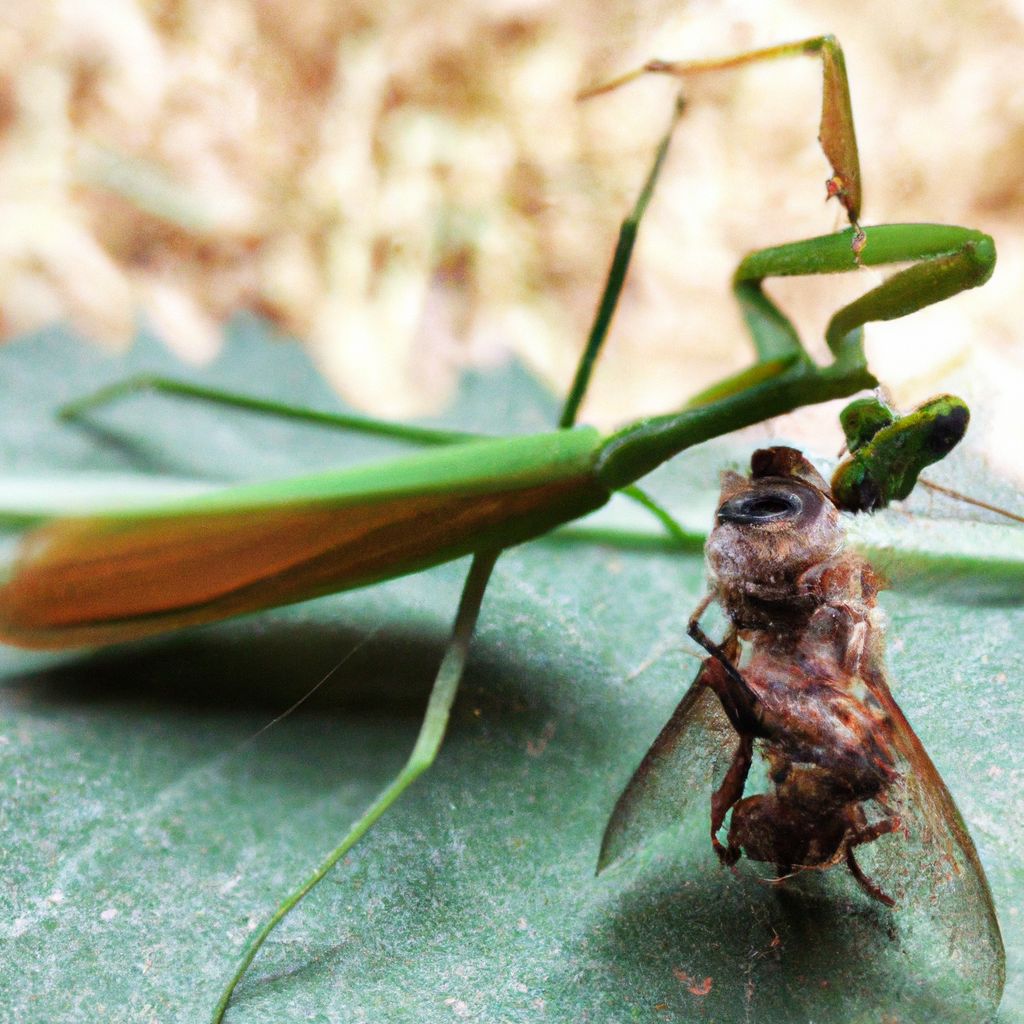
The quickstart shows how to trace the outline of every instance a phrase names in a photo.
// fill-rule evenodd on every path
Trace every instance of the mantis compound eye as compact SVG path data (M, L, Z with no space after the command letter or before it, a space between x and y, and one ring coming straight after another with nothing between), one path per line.
M799 494L788 490L769 490L751 493L728 500L721 505L717 512L717 522L741 525L761 525L793 519L801 515L804 509L803 502Z
M965 405L959 403L932 420L923 440L923 446L934 461L947 455L959 442L965 434L969 420L969 413Z

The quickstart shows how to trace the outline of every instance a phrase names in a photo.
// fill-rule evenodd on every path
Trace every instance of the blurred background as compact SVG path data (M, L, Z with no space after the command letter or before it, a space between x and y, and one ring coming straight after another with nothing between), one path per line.
M256 311L301 345L346 402L383 416L414 416L444 406L465 366L492 366L516 355L557 390L566 389L606 273L620 220L632 203L669 117L677 85L654 75L607 96L576 103L577 91L654 58L701 59L831 31L846 48L865 184L864 222L928 220L964 224L995 235L1000 261L990 284L906 320L869 327L871 366L903 407L946 388L966 393L978 411L971 441L997 471L1024 484L1024 348L1019 344L1024 262L1024 1L853 4L584 0L406 0L4 0L0 21L0 333L5 339L62 321L88 342L115 350L128 346L142 323L189 365L215 359L225 323L241 310ZM821 83L820 61L804 58L716 75L687 84L690 103L645 225L612 338L584 413L601 426L672 408L718 377L749 362L750 352L727 282L747 250L844 227L837 204L823 202L828 167L816 143ZM815 354L830 312L882 278L865 269L854 276L773 284ZM783 433L815 435L833 429L834 411L806 411Z

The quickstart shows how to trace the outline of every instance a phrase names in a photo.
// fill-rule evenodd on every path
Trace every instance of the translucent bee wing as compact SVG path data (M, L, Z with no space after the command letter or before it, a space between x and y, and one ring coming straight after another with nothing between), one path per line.
M922 957L930 958L926 973L933 979L950 978L950 990L961 1005L966 995L976 1002L977 1019L987 1019L998 1007L1005 980L1005 953L991 893L979 857L956 804L924 748L892 696L880 671L872 673L868 684L888 713L892 728L891 741L902 780L889 791L890 810L900 817L900 829L894 834L856 848L856 856L866 874L897 903L892 920L904 948L913 948L919 965Z
M633 855L657 836L679 825L691 799L703 801L708 810L706 820L710 823L710 795L724 773L738 740L737 735L723 712L718 697L702 684L703 668L642 760L617 802L604 832L598 863L598 872Z

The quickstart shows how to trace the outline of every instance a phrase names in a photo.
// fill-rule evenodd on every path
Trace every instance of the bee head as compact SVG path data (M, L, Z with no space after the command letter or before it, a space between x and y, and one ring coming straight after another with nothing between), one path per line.
M830 497L827 483L801 453L791 448L777 447L754 452L749 478L735 473L724 473L715 523L705 549L712 574L723 584L742 581L760 587L785 586L810 567L838 553L843 546L844 532L839 513Z

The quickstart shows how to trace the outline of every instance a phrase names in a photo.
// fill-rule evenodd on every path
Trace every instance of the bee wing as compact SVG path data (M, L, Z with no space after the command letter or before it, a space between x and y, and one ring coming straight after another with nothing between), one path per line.
M892 743L902 780L890 788L889 801L901 824L897 834L856 848L856 856L866 873L898 903L893 919L906 945L930 952L936 977L950 974L976 993L980 1008L993 1013L999 1003L1005 979L1005 953L989 886L973 842L955 802L923 746L893 698L882 675L877 671L868 683L889 715L892 728Z
M605 829L598 861L598 872L634 854L656 836L679 825L689 801L695 797L707 802L710 829L710 794L730 759L738 738L713 691L704 686L702 678L707 668L702 669L642 760L617 802Z

